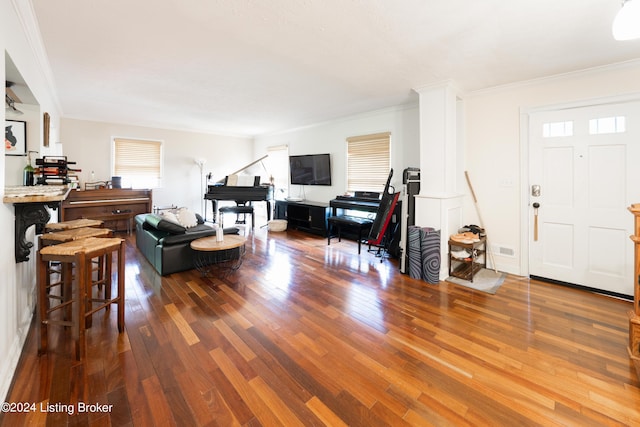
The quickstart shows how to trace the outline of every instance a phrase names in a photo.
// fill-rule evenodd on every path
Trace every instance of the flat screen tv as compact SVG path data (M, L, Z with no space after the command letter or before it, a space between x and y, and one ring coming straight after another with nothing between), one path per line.
M289 156L290 174L291 184L304 185L318 185L331 186L331 177L330 154L314 154L312 155L295 155Z

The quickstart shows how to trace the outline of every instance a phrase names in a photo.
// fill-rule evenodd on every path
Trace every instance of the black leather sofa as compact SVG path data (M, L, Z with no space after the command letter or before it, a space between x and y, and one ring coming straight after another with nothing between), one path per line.
M166 275L195 268L194 261L194 252L190 246L191 242L199 238L215 235L215 228L205 224L201 216L197 215L198 223L195 227L186 228L180 225L164 219L158 214L140 214L135 217L136 229L136 244L138 249L160 275ZM223 230L225 234L238 234L238 228L227 228Z

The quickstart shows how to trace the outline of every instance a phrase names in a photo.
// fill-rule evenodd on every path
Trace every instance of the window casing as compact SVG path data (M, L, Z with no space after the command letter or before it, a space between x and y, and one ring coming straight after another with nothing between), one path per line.
M162 142L160 141L125 138L113 138L113 151L112 155L113 163L113 176L118 176L122 177L122 183L123 187L139 188L157 188L161 186L162 168Z
M351 193L358 191L366 191L383 192L390 170L390 132L379 133L352 137L347 138L347 191Z
M280 145L278 146L272 146L267 148L268 159L266 159L267 169L270 173L268 177L269 181L273 183L275 192L275 199L285 199L288 195L287 190L288 188L289 172L289 153L287 145Z

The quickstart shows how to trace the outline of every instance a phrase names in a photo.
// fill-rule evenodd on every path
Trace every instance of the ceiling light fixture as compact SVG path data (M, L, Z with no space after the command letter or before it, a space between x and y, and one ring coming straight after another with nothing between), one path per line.
M15 100L8 94L13 92L9 89L15 84L9 81L5 81L5 113L13 115L21 115L24 113L15 107L16 100Z
M621 9L616 16L613 23L612 30L613 35L616 40L630 40L640 38L640 0L623 0Z
M6 114L21 115L24 113L15 107L15 102L9 95L5 94L5 105L6 103L5 112Z

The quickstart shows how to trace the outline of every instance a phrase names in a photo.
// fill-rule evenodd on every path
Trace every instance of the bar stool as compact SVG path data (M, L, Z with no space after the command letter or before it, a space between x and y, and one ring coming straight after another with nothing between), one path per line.
M111 229L101 228L83 227L85 228L72 228L56 232L45 233L39 237L40 242L38 246L40 248L44 247L90 237L112 237L113 233ZM47 283L47 296L46 303L48 304L50 299L56 299L60 301L64 301L64 296L69 295L72 273L70 263L61 263L59 269L52 268L49 264L46 277ZM104 257L98 257L92 266L92 271L96 272L97 277L93 284L101 287L105 281L105 277L104 273L105 269ZM52 289L60 285L63 285L58 296L52 293ZM60 274L60 280L56 282L51 282L51 274Z
M243 215L243 219L240 221L236 218L236 223L246 223L245 219L246 215L251 215L251 219L252 223L250 227L255 228L255 217L254 210L253 206L249 205L239 205L235 206L227 206L219 208L218 210L220 218L220 226L224 227L223 223L224 213L232 213L237 215L235 216Z
M90 219L90 220L82 218L80 219L72 220L54 223L50 223L46 224L45 229L46 232L53 232L68 231L82 228L93 227L103 227L103 221ZM61 243L61 240L58 240L57 243ZM52 266L52 272L54 269ZM50 244L54 244L54 242Z
M75 343L75 356L77 360L82 360L86 353L85 321L96 312L113 304L118 304L117 321L118 329L121 334L124 330L125 294L124 283L125 255L124 240L119 238L89 237L81 239L44 247L38 251L37 262L38 310L37 324L39 328L40 338L38 348L39 354L43 354L47 351L48 343L48 325L59 325L71 327ZM54 307L48 307L46 282L47 264L52 261L75 265L76 272L70 294L59 304ZM106 257L105 280L105 298L93 298L91 294L91 259L102 256ZM111 266L114 252L117 252L117 296L112 297L111 293L112 281ZM72 312L72 320L53 318L53 313L75 303L76 307ZM99 302L97 306L92 305Z
M42 245L48 246L91 237L109 237L113 234L112 230L105 228L99 228L85 227L83 228L78 228L70 229L54 232L49 232L40 236Z
M45 228L46 231L59 231L68 230L87 227L102 227L104 221L93 219L80 218L82 219L71 220L62 222L54 223L48 223Z

